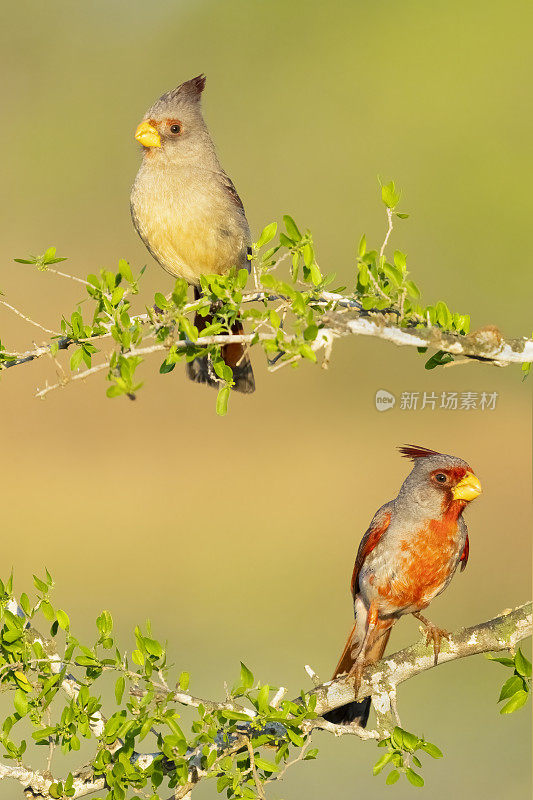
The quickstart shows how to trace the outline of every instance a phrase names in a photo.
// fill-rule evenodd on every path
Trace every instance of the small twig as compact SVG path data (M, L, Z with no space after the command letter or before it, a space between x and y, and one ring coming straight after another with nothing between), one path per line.
M331 733L336 736L354 735L363 740L380 739L382 735L376 730L363 728L355 724L349 724L333 723L321 717L311 720L305 720L302 724L302 729L306 732L311 732L316 729L320 730L324 730Z
M93 288L96 288L91 284L83 279L57 270L48 266L44 271L56 274L58 276L63 277Z
M321 683L321 681L319 677L312 667L309 665L305 665L304 668L306 672L315 686L319 686Z
M252 774L259 798L262 800L267 800L264 792L263 785L258 774L255 762L255 759L253 747L249 739L246 737L246 747L247 747L250 759L251 770Z
M55 748L55 744L52 737L49 737L49 751L47 761L46 773L51 773L51 766L54 752ZM47 707L47 718L48 726L51 727L51 716L50 709L51 708Z
M380 262L384 255L384 253L393 229L393 213L391 208L387 207L386 210L388 221L388 228L383 242L380 251L379 256Z
M38 328L44 332L54 336L59 336L62 335L52 330L33 320L24 314L19 310L4 300L0 300L0 304L4 306L28 323Z
M91 375L96 373L105 369L109 369L110 363L111 362L107 361L102 363L80 373L74 374L53 385L50 385L36 392L35 397L43 399L49 392L66 385L68 383L79 380L83 380Z

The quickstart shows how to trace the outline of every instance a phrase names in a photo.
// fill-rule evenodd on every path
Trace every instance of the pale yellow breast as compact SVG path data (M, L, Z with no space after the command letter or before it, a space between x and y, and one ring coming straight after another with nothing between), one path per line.
M224 274L233 266L248 267L247 251L250 241L249 229L244 216L211 172L203 174L198 170L176 171L165 174L158 170L153 174L140 168L131 196L132 216L137 230L150 251L163 268L173 275L183 278L192 284L197 284L201 274Z

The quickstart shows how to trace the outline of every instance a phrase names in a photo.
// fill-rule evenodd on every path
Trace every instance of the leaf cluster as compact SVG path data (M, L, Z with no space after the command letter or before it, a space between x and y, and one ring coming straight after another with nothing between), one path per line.
M216 408L219 415L226 414L233 381L233 371L223 360L224 338L231 334L236 323L242 324L247 334L246 347L261 347L271 369L287 364L297 366L303 361L317 362L317 353L323 344L320 331L327 327L326 315L344 308L363 316L381 315L397 326L416 329L430 326L462 335L469 332L471 318L466 314L452 312L442 299L433 305L422 305L420 289L409 272L407 254L397 249L389 256L387 246L394 219L405 219L408 215L398 210L401 193L392 181L380 187L389 225L384 243L380 248L368 246L365 235L360 240L349 285L333 289L336 275L323 273L317 261L316 250L311 232L300 228L289 214L284 215L282 231L274 221L263 229L250 254L250 271L233 269L225 276L210 275L201 277L202 298L190 303L186 281L178 279L171 293L156 292L153 301L141 313L132 307L144 269L135 276L129 263L121 258L116 271L103 269L84 280L86 295L69 314L63 315L60 322L61 336L52 338L49 350L55 358L60 350L71 349L69 365L71 373L94 368L94 356L114 345L107 364L108 396L134 398L143 384L136 374L145 356L151 352L164 351L165 356L159 370L162 375L172 372L178 362L207 357L212 376L219 386ZM41 255L15 261L49 271L50 265L63 260L51 246ZM426 369L432 369L454 359L450 354L439 351L426 360ZM0 369L17 363L17 355L0 343Z
M416 787L424 787L424 778L412 768L413 763L417 768L422 768L422 763L415 752L425 753L435 759L444 757L441 750L435 745L401 728L396 725L390 737L382 740L378 743L378 747L387 748L387 752L376 762L373 768L373 774L378 775L389 765L393 768L388 772L385 783L389 786L397 782L403 773L410 784Z
M512 657L502 656L488 656L489 660L499 663L513 670L512 675L506 680L501 689L499 697L497 702L506 701L500 710L500 714L509 714L514 712L525 705L531 690L532 664L522 652L519 647L516 652Z

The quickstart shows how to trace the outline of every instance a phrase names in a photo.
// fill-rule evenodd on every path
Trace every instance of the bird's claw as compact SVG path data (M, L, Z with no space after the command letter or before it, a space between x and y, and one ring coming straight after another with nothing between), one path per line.
M425 626L426 630L426 645L428 646L433 642L434 656L434 665L437 665L441 646L441 640L444 638L449 639L451 634L447 631L435 625L431 624Z
M355 694L357 695L361 684L363 671L367 663L363 661L356 661L353 665L347 676L353 680Z

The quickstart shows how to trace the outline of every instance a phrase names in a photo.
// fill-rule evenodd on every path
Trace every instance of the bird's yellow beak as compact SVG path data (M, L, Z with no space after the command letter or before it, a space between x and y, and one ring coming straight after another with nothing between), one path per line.
M474 474L469 472L460 481L452 490L452 495L454 500L459 500L470 501L476 498L482 491L480 482Z
M161 137L157 130L148 121L143 121L138 126L135 133L135 139L145 147L161 147Z

